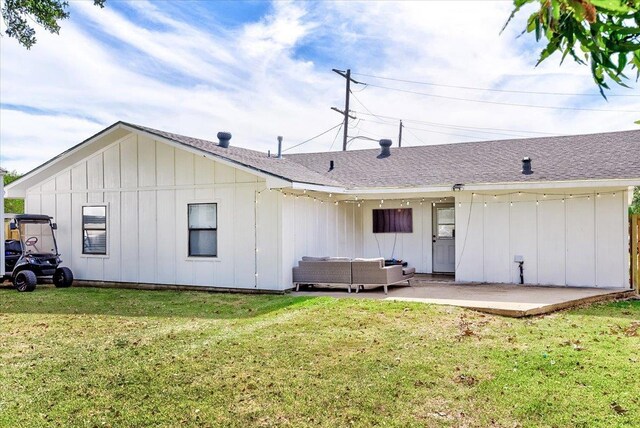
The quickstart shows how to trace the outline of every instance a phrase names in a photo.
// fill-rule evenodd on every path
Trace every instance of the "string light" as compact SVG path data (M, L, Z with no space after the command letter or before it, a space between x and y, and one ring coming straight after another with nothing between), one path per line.
M489 204L488 200L491 196L496 199L500 196L523 195L528 194L536 196L536 206L545 200L566 202L565 198L574 199L585 198L590 201L592 196L600 198L603 195L610 195L615 198L618 192L592 193L576 194L542 193L517 191L517 192L501 194L471 193L471 204L473 204L475 196L484 196L483 201L484 207ZM283 198L291 197L297 199L301 197L305 197L316 202L316 201L332 203L338 207L342 203L352 203L357 204L358 208L362 207L360 196L353 196L354 199L341 201L337 199L328 199L334 197L333 193L319 193L305 190L301 193L283 191L283 189L271 188L265 188L256 192L255 205L259 205L259 197L262 193L276 191L281 193ZM399 206L410 206L411 202L415 202L421 206L425 203L429 203L434 207L439 203L455 202L455 198L447 197L443 197L429 201L423 198L405 199L400 199ZM515 203L532 203L527 200L515 200L512 198L508 198L509 206L513 207ZM385 200L379 198L379 207L383 208ZM458 207L462 208L462 202L458 200ZM397 201L397 199L392 199L392 203ZM494 203L503 203L501 200Z

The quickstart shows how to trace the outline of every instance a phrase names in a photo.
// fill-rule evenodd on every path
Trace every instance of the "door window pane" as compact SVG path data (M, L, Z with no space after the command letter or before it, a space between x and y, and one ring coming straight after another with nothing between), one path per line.
M438 237L441 238L451 238L453 237L454 225L438 225Z
M438 208L437 211L437 218L438 224L454 224L455 222L455 213L454 208Z

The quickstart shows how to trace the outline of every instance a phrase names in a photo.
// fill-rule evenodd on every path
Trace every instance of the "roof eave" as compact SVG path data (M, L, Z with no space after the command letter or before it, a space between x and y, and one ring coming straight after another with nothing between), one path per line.
M640 186L640 177L636 178L569 180L512 182L486 183L477 183L463 184L463 191L489 191L512 190L541 189L582 188L600 187L605 188L627 188L633 186ZM425 186L379 187L352 187L352 188L304 183L298 182L292 182L290 187L294 190L305 190L348 195L388 194L435 193L451 192L455 183Z

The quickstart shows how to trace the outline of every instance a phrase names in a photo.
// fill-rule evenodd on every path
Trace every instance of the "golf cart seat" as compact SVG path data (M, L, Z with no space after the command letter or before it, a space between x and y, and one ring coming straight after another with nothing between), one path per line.
M6 240L5 243L5 267L7 272L12 272L13 268L22 255L22 243L18 240Z

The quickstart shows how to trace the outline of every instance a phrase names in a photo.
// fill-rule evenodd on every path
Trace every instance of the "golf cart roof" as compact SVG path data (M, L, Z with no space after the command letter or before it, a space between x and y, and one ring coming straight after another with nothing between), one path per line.
M53 218L47 215L35 214L5 214L5 218L18 220L19 221L48 221Z

